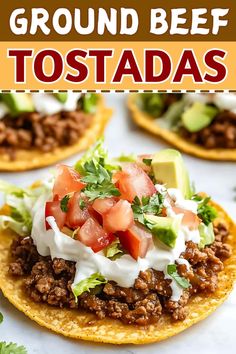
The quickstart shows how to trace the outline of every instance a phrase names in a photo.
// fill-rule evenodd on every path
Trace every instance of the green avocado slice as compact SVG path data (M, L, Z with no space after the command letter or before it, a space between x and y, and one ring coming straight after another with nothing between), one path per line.
M213 120L219 111L216 107L204 104L200 102L195 102L193 105L182 114L182 121L183 125L188 131L192 133L197 132L210 125Z
M2 94L1 97L2 101L6 104L9 109L12 116L14 117L22 113L27 112L33 112L36 110L35 109L32 98L29 94L25 93L5 93L7 94Z
M155 177L156 181L160 183L165 184L166 188L176 188L181 190L183 194L184 198L191 199L192 194L190 182L189 175L180 152L174 149L166 149L158 152L154 155L151 166Z
M181 218L161 217L160 217L153 215L149 215L145 214L145 219L148 223L151 230L152 235L157 238L163 243L167 246L171 248L174 248L176 243L181 222Z

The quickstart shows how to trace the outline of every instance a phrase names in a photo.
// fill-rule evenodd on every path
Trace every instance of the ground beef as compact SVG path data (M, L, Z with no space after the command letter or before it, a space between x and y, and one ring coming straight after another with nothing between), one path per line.
M17 149L26 149L35 148L39 149L43 152L49 152L60 146L66 146L75 144L85 131L91 124L93 116L89 114L86 114L78 108L78 110L70 112L63 111L54 115L42 116L38 112L28 113L24 113L14 118L6 116L0 120L0 153L8 153L11 159L14 159L16 154Z
M195 133L190 133L184 128L180 130L180 134L187 140L195 144L201 145L208 149L221 148L236 148L236 114L232 112L228 111L220 112L209 126Z
M31 238L19 238L13 242L11 248L12 262L9 267L9 273L13 276L24 276L24 288L28 296L35 302L44 302L52 306L86 310L95 313L97 317L101 319L107 316L114 319L118 319L127 324L134 324L144 326L158 321L163 314L167 313L176 321L185 319L188 314L187 305L190 297L194 294L202 292L208 293L217 290L218 274L223 268L223 260L231 256L231 248L226 242L228 234L227 226L220 224L214 228L215 234L215 241L212 245L201 250L192 242L186 242L186 250L180 257L187 259L191 266L188 270L185 264L176 265L180 276L187 278L191 284L190 288L184 291L179 301L171 300L172 291L170 286L171 280L164 278L163 272L150 269L141 271L132 288L124 288L111 281L104 285L99 286L89 292L83 293L76 303L71 287L75 274L75 263L59 259L52 260L48 257L41 257L38 253Z

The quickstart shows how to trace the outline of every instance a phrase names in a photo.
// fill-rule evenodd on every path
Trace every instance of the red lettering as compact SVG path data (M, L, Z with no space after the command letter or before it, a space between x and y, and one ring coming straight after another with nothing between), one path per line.
M143 82L142 77L140 73L136 59L132 51L133 50L124 50L120 59L119 63L112 81L116 83L122 82L124 74L125 75L131 75L133 78L134 82Z
M215 83L220 82L224 80L227 74L227 70L225 65L217 61L216 58L217 57L224 59L227 54L224 50L216 49L215 49L208 51L205 55L204 60L206 65L210 68L216 71L216 75L212 75L208 73L204 74L204 79L208 82Z
M47 50L43 50L37 54L34 60L34 72L36 77L39 81L47 83L51 83L57 81L61 76L63 72L64 65L63 60L59 52L55 51L57 50L45 49ZM49 75L45 74L44 66L44 62L47 57L52 59L53 65L53 69L51 74Z
M15 82L18 83L23 83L26 81L25 74L25 66L26 58L28 57L32 57L33 51L34 50L29 50L20 49L16 50L9 50L8 53L8 57L14 57L15 59Z
M105 58L108 57L112 57L113 55L113 54L112 50L90 50L89 52L89 56L93 56L95 57L96 73L96 82L103 83L105 82L106 71L105 68Z
M171 73L172 67L172 65L170 57L167 53L161 50L147 50L145 53L145 82L162 82L166 80L167 80ZM159 74L158 75L154 75L155 63L155 58L159 58L161 65L161 70Z
M77 82L82 82L87 78L88 74L88 68L85 64L78 61L77 58L78 57L86 58L87 54L88 53L84 50L71 50L67 55L66 59L67 63L71 68L76 70L77 71L77 75L72 75L71 73L67 73L65 79L66 80L70 82L79 83Z
M203 82L201 73L196 60L193 50L188 49L183 52L179 62L173 79L173 83L181 83L183 79L184 76L189 75L187 76L192 76L195 83L199 83Z

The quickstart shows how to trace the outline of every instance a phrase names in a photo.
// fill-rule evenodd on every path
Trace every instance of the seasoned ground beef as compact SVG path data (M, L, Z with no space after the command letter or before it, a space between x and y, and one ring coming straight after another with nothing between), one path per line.
M0 153L8 153L12 160L15 158L15 152L19 149L26 149L35 148L39 149L43 152L48 152L54 150L56 147L72 145L77 142L79 138L83 135L85 131L90 125L92 121L93 115L86 114L78 108L78 110L69 112L63 111L54 115L42 116L36 112L22 114L14 118L7 116L0 120Z
M173 320L184 320L188 314L186 306L190 297L194 294L201 292L212 293L217 289L218 274L223 268L223 260L231 256L231 248L226 242L228 234L227 226L220 224L215 229L215 241L212 245L201 250L192 241L186 242L186 250L180 257L187 259L191 266L188 270L185 264L177 265L178 273L190 281L191 287L184 291L179 301L171 301L172 290L170 286L171 280L164 278L163 272L151 269L141 271L132 288L124 288L111 281L81 295L76 302L71 289L75 273L75 263L59 259L52 260L48 257L43 257L39 255L30 237L24 238L19 238L13 242L11 248L12 262L9 267L9 273L13 276L24 276L24 288L28 296L35 302L44 302L52 306L86 310L94 313L101 319L107 316L118 319L127 324L146 325L157 322L164 313L170 314Z
M195 144L201 145L208 149L221 148L236 148L236 114L232 112L228 111L220 112L209 126L195 133L190 133L184 128L180 130L180 134L186 139Z

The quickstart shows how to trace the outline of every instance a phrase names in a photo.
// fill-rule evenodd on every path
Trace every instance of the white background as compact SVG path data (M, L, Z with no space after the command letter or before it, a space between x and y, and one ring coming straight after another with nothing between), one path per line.
M0 341L13 341L26 346L29 354L35 353L40 354L67 354L72 353L81 354L94 353L98 354L117 353L154 354L158 353L165 354L181 354L185 353L198 354L218 354L223 353L230 354L235 352L236 304L236 289L226 302L213 314L205 320L194 326L183 333L164 342L142 346L117 346L85 343L81 341L74 341L54 334L34 323L18 311L0 294L0 310L4 315L4 321L0 326ZM114 157L123 152L128 153L152 153L167 146L164 142L140 130L130 121L126 107L126 94L106 94L107 105L114 109L114 115L108 126L105 134L107 146ZM209 162L188 156L184 156L192 179L195 183L198 191L206 191L218 202L222 204L232 216L236 220L236 204L233 200L234 194L233 189L236 185L236 163ZM12 174L0 173L0 178L21 185L29 185L35 180L47 176L48 168L34 171ZM66 160L66 164L76 162L76 157Z

